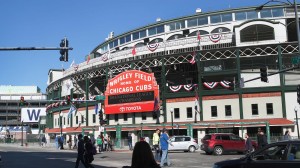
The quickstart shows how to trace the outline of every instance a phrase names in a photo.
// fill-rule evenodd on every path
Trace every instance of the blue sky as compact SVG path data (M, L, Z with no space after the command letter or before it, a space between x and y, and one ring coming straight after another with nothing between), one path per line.
M114 31L115 35L153 23L158 17L164 20L195 14L196 8L201 8L203 12L242 7L253 6L258 6L266 2L265 0L153 0L149 1L137 0L37 0L1 0L0 5L0 48L7 47L59 47L60 40L66 36L69 41L69 46L75 48L69 54L69 62L59 62L60 53L57 50L44 51L0 51L0 85L31 86L39 86L44 94L47 86L47 77L49 69L55 69L68 68L73 60L77 63L83 62L86 55L88 54L108 36L109 32Z

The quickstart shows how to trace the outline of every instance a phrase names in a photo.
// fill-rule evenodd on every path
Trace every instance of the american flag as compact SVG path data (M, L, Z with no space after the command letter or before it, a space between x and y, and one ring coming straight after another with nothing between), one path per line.
M136 50L135 46L133 46L132 53L133 56L137 55L136 54Z
M193 64L192 65L196 63L195 56L196 56L196 52L194 51L192 54L192 58L193 59L189 60L189 63Z

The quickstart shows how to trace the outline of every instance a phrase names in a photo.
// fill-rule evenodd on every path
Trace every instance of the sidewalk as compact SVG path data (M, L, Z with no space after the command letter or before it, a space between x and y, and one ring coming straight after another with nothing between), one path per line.
M55 143L47 143L46 146L43 147L41 146L37 143L27 143L29 144L23 143L23 146L21 146L21 143L0 143L0 146L12 146L22 148L43 148L51 150L58 150L60 149L56 149L56 147ZM124 147L122 148L114 148L114 150L112 151L108 151L111 152L131 152L128 148ZM64 149L62 150L67 151L72 151L77 152L77 149L68 149L70 148L66 145L64 145Z

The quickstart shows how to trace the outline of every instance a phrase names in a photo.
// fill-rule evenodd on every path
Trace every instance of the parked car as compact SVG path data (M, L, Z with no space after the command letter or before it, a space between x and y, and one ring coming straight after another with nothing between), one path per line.
M269 168L267 167L276 168L299 168L300 162L300 140L292 140L288 141L284 141L272 143L262 148L239 159L229 160L219 162L215 163L213 167L216 168Z
M199 149L199 146L196 140L193 138L189 136L174 136L169 139L172 145L169 144L169 151L177 151L194 152Z
M202 142L201 149L202 150L206 152L206 154L210 154L214 153L216 155L221 155L225 152L233 152L244 153L246 149L245 148L245 140L242 138L234 134L228 133L215 133L211 134L208 134L203 137L201 141ZM254 141L252 141L252 146L253 144L254 149L257 149L257 143Z

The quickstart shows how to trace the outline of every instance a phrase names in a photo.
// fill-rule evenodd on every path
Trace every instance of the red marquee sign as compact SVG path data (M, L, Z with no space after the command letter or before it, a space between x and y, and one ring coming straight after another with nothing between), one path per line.
M124 72L109 80L107 86L105 93L105 114L119 114L123 113L146 112L153 112L155 107L159 101L159 86L158 86L155 78L154 73L147 73L142 71L136 70L130 70L125 72Z

